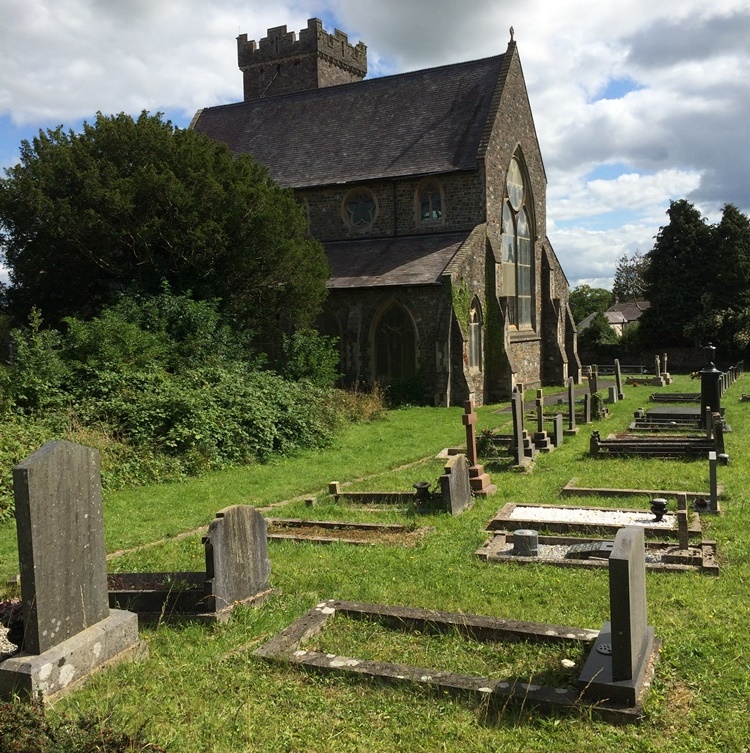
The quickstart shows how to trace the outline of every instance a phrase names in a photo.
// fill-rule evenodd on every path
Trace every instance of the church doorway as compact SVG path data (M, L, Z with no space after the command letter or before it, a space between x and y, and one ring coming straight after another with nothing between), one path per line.
M416 353L416 332L411 316L402 305L394 301L386 305L376 322L373 338L374 364L374 381L384 384L391 384L414 376L417 370Z

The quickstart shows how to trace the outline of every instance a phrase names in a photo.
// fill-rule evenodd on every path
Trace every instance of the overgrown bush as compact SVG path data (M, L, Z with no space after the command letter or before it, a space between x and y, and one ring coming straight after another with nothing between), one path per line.
M12 511L10 468L50 438L65 438L95 447L102 453L102 479L108 487L178 478L228 466L266 460L304 448L326 446L342 422L382 412L382 401L346 398L329 386L336 377L337 354L332 339L305 331L287 340L289 359L285 377L261 368L263 361L250 347L248 335L236 332L221 319L216 302L196 301L164 291L154 298L125 298L89 321L67 318L63 332L44 328L36 313L27 329L13 331L14 360L0 370L0 435L0 519Z

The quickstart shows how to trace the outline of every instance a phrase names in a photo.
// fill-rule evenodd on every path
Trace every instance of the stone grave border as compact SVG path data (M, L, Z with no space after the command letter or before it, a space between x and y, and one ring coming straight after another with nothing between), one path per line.
M304 519L266 518L267 525L293 530L314 527L329 529L333 531L362 531L373 532L425 534L430 531L430 527L411 528L407 525L399 524L359 522L310 520ZM311 537L276 532L267 534L268 540L282 540L300 543L328 544L337 543L343 543L355 545L370 546L378 544L391 545L390 542L366 541L346 537L346 535L318 536Z
M604 700L587 700L579 690L539 685L525 678L510 678L502 680L395 663L367 660L302 649L303 642L320 633L337 613L351 618L374 621L392 629L407 632L429 632L456 631L468 639L492 643L527 641L537 643L566 643L593 647L601 631L596 630L413 608L337 600L332 599L320 603L258 648L253 655L265 660L282 664L291 664L313 671L380 680L411 686L416 685L428 690L487 701L501 711L510 701L549 712L589 712L606 721L616 723L630 723L638 721L643 712L643 699L650 685L660 641L654 640L656 650L650 660L642 693L634 705Z
M661 572L676 572L697 571L716 576L720 573L717 557L716 541L703 540L685 552L671 542L647 541L645 545L647 553L662 554L666 557L663 562L646 562L646 570ZM524 556L498 551L502 547L513 542L513 533L506 531L493 531L493 536L474 554L489 563L541 564L563 567L586 568L606 568L609 560L601 558L579 559L562 559ZM606 539L538 535L538 543L548 545L564 545L571 546L582 543L603 543Z
M650 514L649 510L641 508L632 509L626 508L586 507L528 503L518 503L508 502L486 524L485 531L531 529L545 530L554 533L580 533L586 535L598 534L615 536L624 526L556 520L534 520L510 517L517 507L542 508L558 511L563 510L580 510L584 509L609 513L638 513L646 515ZM677 536L676 519L675 526L671 528L648 526L637 526L644 529L645 536L652 538L671 539ZM693 512L692 521L688 521L688 535L693 538L702 536L702 529L699 515Z

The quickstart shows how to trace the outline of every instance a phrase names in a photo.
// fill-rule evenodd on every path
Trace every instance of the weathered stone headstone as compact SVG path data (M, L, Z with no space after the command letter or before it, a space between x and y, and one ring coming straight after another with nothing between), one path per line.
M660 359L659 355L655 355L655 375L657 379L660 379L661 377Z
M588 379L589 385L589 391L592 395L598 391L598 365L592 364L590 368Z
M611 385L608 389L608 401L611 405L618 401L618 397L616 388Z
M544 405L543 392L540 388L537 392L536 402L537 424L537 430L534 435L533 439L535 448L541 452L550 452L554 447L544 427Z
M532 462L534 451L534 447L524 428L524 410L522 394L518 389L515 389L512 396L511 403L513 423L513 440L512 451L517 466L527 466Z
M556 448L562 445L564 436L563 421L563 417L561 413L557 413L554 418L554 422L553 443Z
M0 697L18 690L46 697L58 694L105 662L128 657L141 650L137 630L137 615L119 610L110 610L108 601L99 455L96 450L65 441L49 442L13 469L14 489L24 628L22 651L0 664Z
M680 550L685 551L689 550L689 528L688 511L685 509L678 509L676 513L679 545Z
M709 451L708 458L709 456L709 511L714 512L718 512L718 492L717 473L718 457L716 451Z
M206 575L211 594L215 597L215 610L219 611L255 598L268 589L271 569L267 548L267 524L261 513L251 506L237 505L218 511L203 540L206 560Z
M583 420L584 424L588 424L592 422L592 402L591 393L585 393L583 399Z
M641 691L646 670L655 647L654 631L647 623L647 609L645 579L645 540L643 528L632 526L618 530L609 560L610 621L604 624L577 682L586 695L613 700L623 700L634 706Z
M624 400L624 395L622 387L622 376L620 364L619 359L614 360L615 371L616 387L618 400Z
M450 456L444 468L444 473L440 478L441 497L443 505L446 511L452 514L458 514L471 505L472 498L469 474L469 466L467 458L461 454Z
M571 435L575 434L579 431L576 425L575 404L575 385L573 377L569 377L568 382L568 427L565 432L566 434Z

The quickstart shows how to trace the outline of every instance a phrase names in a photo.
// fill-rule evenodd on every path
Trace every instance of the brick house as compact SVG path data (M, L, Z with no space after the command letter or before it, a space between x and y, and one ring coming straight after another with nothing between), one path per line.
M258 45L242 34L238 39L238 61L244 77L244 102L199 110L190 127L228 145L234 153L251 153L281 186L291 188L308 213L311 233L324 244L330 265L329 296L319 326L322 332L340 337L342 371L346 382L416 387L422 400L439 405L461 404L471 393L478 404L506 399L515 385L562 384L569 376L580 377L574 323L567 304L569 285L546 234L546 177L516 45L512 37L504 55L364 81L367 68L365 44L351 45L343 32L327 33L316 18L298 36L284 26L270 29Z

